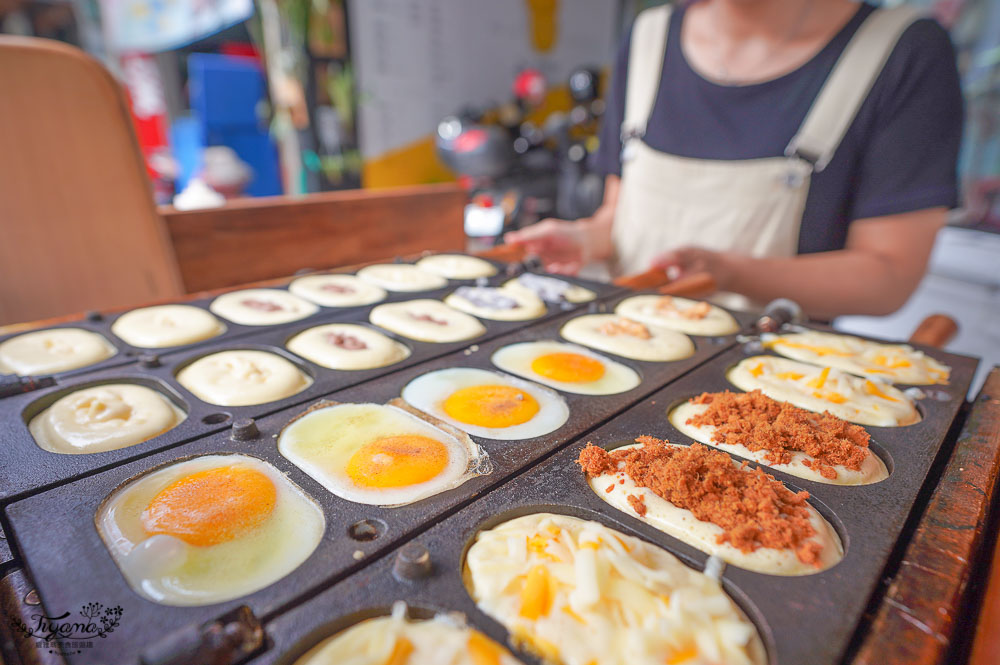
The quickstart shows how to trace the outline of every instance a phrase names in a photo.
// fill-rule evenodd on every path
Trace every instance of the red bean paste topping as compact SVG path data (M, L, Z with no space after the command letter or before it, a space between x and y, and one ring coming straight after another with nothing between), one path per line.
M697 519L715 524L724 530L717 540L719 544L728 543L747 554L760 548L793 549L801 562L818 567L822 544L808 540L817 533L809 520L810 512L807 506L808 492L794 493L760 469L749 469L746 462L737 467L728 454L697 443L687 446L672 446L649 435L635 439L642 447L611 451L589 444L581 451L578 462L589 477L623 472L636 483L676 506L691 511ZM640 497L629 497L629 503L640 516L646 513L646 506Z
M674 300L672 296L664 295L658 299L655 305L655 309L665 313L675 313L684 318L695 320L705 319L711 313L711 305L706 302L700 301L682 310Z
M332 345L339 348L350 351L358 351L367 349L368 345L363 341L353 335L342 333L326 333L324 337L327 342Z
M607 321L597 329L601 333L608 336L627 335L646 340L651 338L651 334L648 328L643 324L624 317L618 317Z
M249 298L240 301L240 304L248 308L265 312L275 312L284 310L284 307L274 302L258 299Z
M321 290L339 294L351 294L357 292L354 288L350 286L333 283L327 283L320 286Z
M409 316L415 320L435 324L440 326L444 326L448 325L448 321L442 319L438 319L429 314L425 313L419 314L409 313Z
M789 464L793 451L801 451L814 458L803 460L803 464L831 480L839 476L833 465L841 465L857 472L869 454L870 435L865 429L834 416L828 412L816 414L766 396L759 389L748 393L704 393L690 400L694 404L709 405L705 412L689 418L686 423L697 427L714 426L712 442L744 446L752 451L766 451L765 458L769 465Z

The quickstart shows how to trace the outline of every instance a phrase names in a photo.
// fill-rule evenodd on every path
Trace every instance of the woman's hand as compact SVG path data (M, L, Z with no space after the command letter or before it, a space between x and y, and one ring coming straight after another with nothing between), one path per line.
M506 233L504 237L505 243L523 246L528 255L540 257L546 271L559 274L575 275L588 260L590 252L586 246L586 238L581 225L588 223L588 220L569 221L549 218L520 230Z
M664 269L670 279L674 280L700 273L706 273L712 276L719 290L732 290L732 263L730 254L691 246L686 246L667 252L653 260L652 267Z
M521 230L507 233L504 237L506 243L524 247L527 254L539 257L547 271L575 276L586 263L608 259L613 253L611 234L620 181L619 177L609 174L605 179L604 201L591 217L570 221L549 218Z

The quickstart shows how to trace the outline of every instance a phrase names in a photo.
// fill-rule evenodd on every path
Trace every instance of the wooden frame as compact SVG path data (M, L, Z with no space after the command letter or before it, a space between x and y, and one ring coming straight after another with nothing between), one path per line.
M969 413L950 458L923 514L898 568L852 661L852 665L925 665L956 662L951 643L974 623L968 595L970 581L977 572L986 573L974 569L992 538L985 529L997 488L1000 468L1000 367L994 367ZM983 659L974 662L984 665L998 662L997 625L980 627ZM981 618L996 622L1000 599L1000 571L994 571L987 608L995 608Z
M185 289L194 292L291 275L301 269L323 269L371 261L428 250L451 251L464 249L463 213L467 194L454 183L373 191L357 190L316 194L303 197L275 197L233 200L223 207L181 212L169 206L160 209L173 243Z

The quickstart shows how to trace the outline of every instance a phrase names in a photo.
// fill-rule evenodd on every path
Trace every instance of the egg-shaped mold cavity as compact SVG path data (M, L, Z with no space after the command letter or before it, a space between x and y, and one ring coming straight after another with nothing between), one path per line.
M314 381L313 373L298 357L276 347L258 345L254 346L239 346L197 355L183 361L174 370L176 380L187 390L203 402L218 406L245 406L272 403L295 395L307 389Z
M125 448L145 442L171 430L187 418L188 407L178 394L155 378L112 378L77 384L48 394L29 404L22 413L22 417L35 443L45 451L60 454L92 454Z
M136 348L151 349L163 349L183 347L220 336L227 331L227 326L207 309L189 304L167 304L134 309L119 315L111 325L111 332L124 342Z
M565 399L554 390L500 372L468 367L450 367L425 373L411 380L402 390L402 398L410 405L471 435L500 440L525 440L547 435L563 426L569 418L570 411Z
M710 555L717 556L732 565L759 573L784 576L812 575L833 567L843 559L844 551L840 535L826 517L792 487L786 486L760 470L742 467L742 462L725 453L697 443L691 445L673 444L641 436L639 442L608 451L595 446L584 449L579 459L592 490L603 500L623 513Z
M320 309L318 305L280 288L256 288L236 290L217 296L209 306L209 310L216 315L233 323L248 326L270 326L294 322L316 314Z
M589 395L608 395L628 392L642 384L642 374L632 361L611 359L586 347L554 340L536 340L505 345L492 353L490 360L499 369L564 392Z
M360 323L330 323L301 330L286 338L285 346L289 351L317 365L330 369L345 371L365 370L385 367L400 363L412 354L411 347L368 325Z
M94 518L99 535L134 593L153 602L173 606L200 606L239 598L270 585L293 571L311 555L323 537L326 519L317 503L271 464L249 455L216 453L175 460L133 477L114 490L100 505Z
M560 329L560 335L569 342L583 345L601 352L643 362L670 362L682 360L693 356L696 349L693 340L683 333L667 328L642 323L613 314L601 314L595 313L578 316L566 322Z
M837 485L868 485L886 480L890 472L885 460L871 445L871 434L864 428L828 414L816 414L757 393L708 393L674 401L665 412L671 426L686 437L781 472L815 482Z
M517 660L506 648L466 623L462 617L443 609L435 609L422 605L415 606L399 601L390 608L375 607L358 611L338 618L312 631L277 661L282 665L321 665L344 662L351 656L362 654L371 655L371 663L434 663L444 653L449 655L448 662L454 665L481 665L488 662L497 665L521 665L521 661Z
M31 376L55 374L92 366L116 355L119 351L106 337L96 332L82 328L68 327L56 327L17 334L0 341L0 374L12 373L22 376Z
M743 391L759 390L770 397L816 413L827 412L856 424L870 426L893 427L910 425L920 422L922 417L913 400L894 386L875 380L858 377L834 368L817 366L771 354L746 357L727 368L724 375L732 385Z
M480 526L463 555L463 583L479 609L509 630L514 644L548 661L574 665L586 665L596 652L608 655L608 665L633 663L624 652L609 653L606 645L625 638L643 640L643 652L653 656L648 662L680 662L698 655L698 644L711 639L721 662L762 665L768 662L766 644L754 620L733 600L719 580L694 569L664 549L600 521L577 517L536 507L522 508Z
M387 404L319 402L306 409L290 421L278 435L277 445L279 453L333 494L345 500L360 504L396 507L431 497L459 486L477 475L486 475L492 471L489 455L464 432L417 410L397 398Z

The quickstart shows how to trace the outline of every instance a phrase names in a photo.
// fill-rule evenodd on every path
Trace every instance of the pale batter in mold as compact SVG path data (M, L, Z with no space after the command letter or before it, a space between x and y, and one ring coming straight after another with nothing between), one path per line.
M269 403L295 395L310 386L313 380L290 361L276 354L257 350L231 350L204 356L181 369L177 374L177 381L197 397L210 404L225 406L242 406Z
M507 321L528 320L543 316L547 311L545 304L536 295L491 287L473 287L465 286L457 289L444 299L446 305L481 318Z
M684 334L667 328L644 324L613 314L591 314L572 319L563 326L560 333L566 340L598 350L637 360L651 362L662 362L678 360L689 357L694 354L695 348L693 342Z
M446 287L447 279L439 275L424 270L412 264L401 264L377 264L364 267L358 271L357 276L388 291L409 292L426 291Z
M766 334L762 336L763 345L786 357L822 366L829 366L858 375L894 383L922 385L948 382L950 368L908 345L880 343L848 335L817 331L808 331L780 335Z
M318 312L318 306L284 290L272 289L245 289L224 294L216 298L209 306L212 312L232 322L249 326L277 325L303 319Z
M335 274L321 274L302 277L295 280L288 287L290 292L309 301L325 307L350 307L361 306L382 301L387 295L384 289L353 275Z
M153 438L171 429L185 419L186 415L160 392L138 384L121 383L99 385L75 391L61 398L33 418L29 424L29 429L37 444L49 452L65 454L88 454L119 449L135 445Z
M497 272L496 266L480 258L465 255L453 254L437 254L420 259L416 264L420 269L450 279L463 280L494 276Z
M403 344L369 327L355 324L329 324L308 329L296 335L287 342L286 347L298 355L324 367L340 370L361 370L383 367L400 362L410 355L410 350Z
M215 337L225 332L226 328L218 319L209 312L201 308L187 305L162 305L132 310L120 316L111 327L112 332L128 344L141 348L162 348L190 344Z
M785 401L805 409L821 413L827 411L836 416L857 424L887 427L910 425L922 419L911 398L895 387L876 380L859 378L836 369L824 368L788 359L763 355L746 358L729 370L727 377L732 384L745 391L759 389L766 395L780 401Z
M437 300L419 299L404 302L390 303L377 306L371 312L369 318L372 323L387 330L408 338L431 343L443 343L454 342L476 338L485 333L485 327L474 317L454 309Z
M11 373L23 376L53 374L93 365L117 354L117 349L100 334L78 328L53 328L26 333L12 337L0 343L0 373Z
M736 333L739 329L738 323L727 311L709 303L670 296L638 295L626 299L619 303L615 310L617 314L643 323L660 326L693 335L708 336L727 335Z

